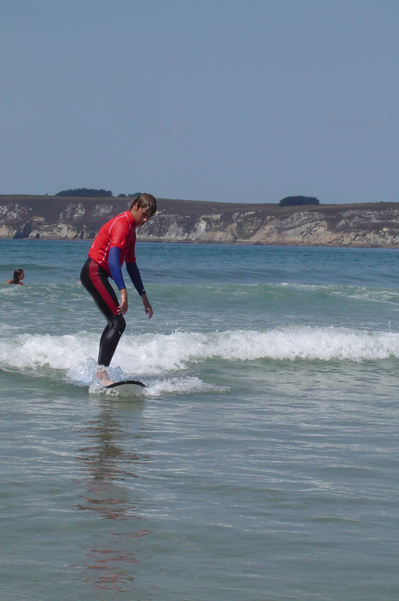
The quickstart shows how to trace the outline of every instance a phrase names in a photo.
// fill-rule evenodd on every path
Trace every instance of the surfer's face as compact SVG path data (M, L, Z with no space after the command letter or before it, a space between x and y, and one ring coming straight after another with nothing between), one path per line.
M149 208L145 207L138 207L135 204L131 210L131 213L135 221L138 226L145 224L149 219L151 216L151 212Z

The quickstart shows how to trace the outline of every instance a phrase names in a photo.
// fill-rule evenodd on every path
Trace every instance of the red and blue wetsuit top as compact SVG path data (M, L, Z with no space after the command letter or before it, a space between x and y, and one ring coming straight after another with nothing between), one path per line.
M123 278L121 268L126 261L126 267L131 279L139 294L143 295L145 292L136 262L135 252L136 232L136 223L130 211L126 211L110 220L102 226L92 244L88 254L90 258L103 268L114 280L119 289L126 288Z
M121 267L125 262L132 263L136 261L135 253L136 231L135 233L136 223L129 210L109 220L109 221L102 226L93 242L88 254L90 258L100 265L112 276L109 264L109 254L110 248L115 247L120 249L119 263Z

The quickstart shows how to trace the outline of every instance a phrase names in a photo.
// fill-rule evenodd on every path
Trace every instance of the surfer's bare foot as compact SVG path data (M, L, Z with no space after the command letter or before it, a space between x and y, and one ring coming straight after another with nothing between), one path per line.
M106 370L104 369L98 369L96 375L99 379L102 385L105 386L112 384L112 382L109 377Z

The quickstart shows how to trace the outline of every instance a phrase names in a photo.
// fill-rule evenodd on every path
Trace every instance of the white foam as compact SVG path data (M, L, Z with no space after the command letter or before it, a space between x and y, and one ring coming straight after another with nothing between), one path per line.
M157 373L185 368L187 364L212 359L221 359L229 361L243 361L260 359L283 360L350 360L357 361L386 359L390 357L399 358L399 334L391 334L387 332L371 332L330 327L295 327L276 329L264 332L243 330L211 333L192 333L176 332L169 335L161 335L143 336L139 341L133 337L126 337L122 342L123 356L120 366L128 368L128 362L132 360L138 366L139 370L144 369L146 364Z
M234 330L223 332L200 333L180 331L168 334L124 335L113 359L112 375L116 380L124 377L143 378L162 378L185 369L191 365L208 360L247 361L260 359L279 360L347 360L358 361L387 359L391 357L399 358L399 333L373 332L330 327L289 327L267 331ZM77 334L61 336L39 335L12 336L0 339L0 368L15 370L41 370L45 368L63 371L71 381L86 383L92 382L95 374L99 335L81 332Z
M92 350L99 338L94 335L75 335L53 336L48 335L21 335L10 338L4 338L0 340L0 364L6 368L27 369L33 369L46 366L55 369L61 369L66 370L85 363L88 357L92 354Z
M185 393L208 392L212 391L219 392L224 392L228 390L228 388L223 386L217 386L206 383L197 377L186 377L182 378L172 378L160 379L150 382L147 389L145 391L146 396L159 396L165 393Z

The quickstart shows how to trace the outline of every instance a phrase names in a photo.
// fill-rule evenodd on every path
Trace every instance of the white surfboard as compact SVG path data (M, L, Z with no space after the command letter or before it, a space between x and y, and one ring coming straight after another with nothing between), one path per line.
M124 397L132 397L142 395L146 386L145 384L139 381L135 380L123 380L105 386L105 389L111 389L118 393L119 396Z

